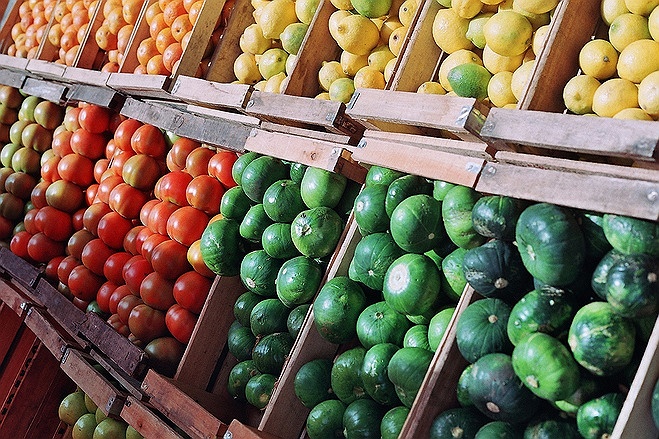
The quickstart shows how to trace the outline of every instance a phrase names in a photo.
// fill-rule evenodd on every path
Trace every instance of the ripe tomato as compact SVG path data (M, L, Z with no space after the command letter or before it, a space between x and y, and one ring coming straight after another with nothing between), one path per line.
M147 202L149 198L147 194L125 183L121 183L114 188L110 193L109 204L111 208L125 218L134 219L139 218L139 213L142 206Z
M58 163L57 170L62 179L69 181L81 187L87 187L94 182L94 162L90 159L82 155L75 153L71 153L61 158Z
M79 259L73 256L69 255L62 259L59 264L57 268L57 277L59 281L66 284L68 282L68 278L72 270L77 266L81 264Z
M73 133L69 131L63 131L54 135L52 142L51 147L56 156L62 157L73 152L71 148L70 141Z
M197 321L197 316L177 304L173 304L166 312L165 322L168 330L176 339L182 343L188 343L190 339Z
M134 307L130 313L128 326L132 334L145 343L149 342L156 338L164 336L168 333L165 322L165 312L154 309L145 304L141 304Z
M79 209L72 214L72 222L74 230L74 231L78 231L82 229L83 229L84 225L83 224L83 216L87 206L84 207Z
M160 337L148 343L144 349L149 357L149 365L154 368L157 372L169 377L174 377L179 363L185 351L185 345L181 343L173 337Z
M156 182L160 178L162 168L158 160L146 154L137 154L127 159L122 168L122 177L126 183L140 190L152 190Z
M85 198L82 189L78 186L70 182L63 180L59 180L50 184L45 191L45 197L47 204L60 210L71 213L79 209L83 204ZM37 203L34 203L36 208Z
M157 158L164 158L166 150L166 145L163 133L157 127L147 124L145 124L138 128L131 137L131 147L136 153L145 154Z
M85 245L96 237L91 232L85 229L82 229L73 233L67 242L66 253L73 256L78 259L80 259L82 255L82 251Z
M126 251L132 255L135 255L139 253L136 246L136 239L139 232L143 229L147 227L143 226L138 226L133 227L126 235L124 238L123 246Z
M90 302L88 301L84 301L76 297L73 297L72 302L76 308L77 308L84 312L87 308L88 307Z
M122 150L119 150L114 153L111 160L110 169L118 176L122 177L123 167L127 160L136 154L131 150L126 151Z
M208 215L200 210L190 206L184 206L174 212L167 221L167 234L174 240L188 247L195 241L201 238L202 234L208 223Z
M145 303L153 308L163 311L165 311L176 302L173 295L173 281L166 279L157 272L154 272L147 275L142 282L140 288L140 296Z
M189 173L182 171L175 171L166 174L158 180L154 189L154 192L159 199L163 201L169 201L179 206L184 206L188 205L186 197L186 190L193 177Z
M141 255L144 242L154 233L149 229L145 226L144 228L140 230L135 239L135 247L137 251L137 253Z
M71 215L68 213L61 211L50 206L45 206L39 210L34 218L36 228L41 232L51 239L57 241L64 241L69 239L73 233L73 225Z
M86 204L88 206L98 201L97 197L96 196L98 191L99 185L95 183L89 186L88 186L86 190L84 191Z
M200 314L210 290L212 284L212 280L194 271L190 271L181 275L175 282L173 288L173 294L176 301L182 307L195 314Z
M98 225L102 217L106 214L112 211L111 207L107 204L102 202L98 202L93 204L87 208L83 217L83 224L85 228L90 232L96 236L98 236Z
M109 247L100 239L96 238L87 243L83 249L81 260L86 267L95 274L99 276L103 276L103 271L105 262L115 251Z
M122 298L117 305L117 314L122 323L126 325L128 324L128 319L133 308L138 305L144 303L140 297L130 294Z
M187 253L187 259L195 271L200 274L211 279L215 278L215 273L212 272L206 265L202 258L200 246L201 240L198 240L193 243L190 246Z
M117 313L117 308L119 303L123 298L132 294L128 287L126 285L122 285L116 287L110 296L108 302L108 308L110 313L115 314Z
M78 121L80 126L84 129L92 133L99 134L109 130L110 118L111 113L109 109L95 105L89 105L82 108L78 115Z
M177 167L177 170L181 170L185 168L187 156L194 150L202 146L200 143L186 138L178 138L173 144L168 154L171 158L172 163Z
M81 127L80 126L78 120L78 116L81 109L76 107L70 107L66 109L63 124L67 131L74 132Z
M10 242L10 251L25 260L30 261L32 260L28 253L27 249L27 245L32 235L26 231L22 231L15 234L12 238Z
M118 250L123 249L123 244L124 238L128 232L132 227L132 221L123 217L116 212L112 211L105 214L98 223L97 229L97 233L100 239L108 246L113 249Z
M153 250L151 262L154 270L158 272L164 277L168 279L175 279L187 271L191 270L191 267L187 261L187 247L173 240L168 240L161 243Z
M219 151L209 160L208 167L208 174L218 179L226 189L236 186L236 183L233 178L232 173L232 167L238 157L236 153L227 151Z
M72 151L87 157L93 160L97 160L105 155L105 147L107 142L105 136L101 134L96 134L88 131L82 128L75 131L71 137L70 144Z
M103 268L103 274L105 278L117 285L125 284L122 273L123 267L126 263L132 256L129 252L120 251L111 255L105 262Z
M109 301L112 294L118 286L111 281L107 281L100 287L97 293L96 300L101 311L105 313L110 313L109 305Z
M127 286L134 295L139 295L140 286L143 279L150 273L154 271L150 263L140 255L136 255L127 261L122 270L122 275Z
M95 299L99 289L105 281L104 277L95 274L82 264L73 268L68 278L67 284L72 294L80 299L88 302Z
M130 330L127 325L122 323L117 314L112 314L107 321L110 326L119 334L126 338L130 338Z
M208 165L211 158L215 155L215 151L209 148L202 147L194 150L187 156L185 170L194 177L201 175L208 175Z
M50 259L65 254L65 244L62 242L53 240L42 233L37 233L30 238L27 244L27 252L31 259L40 263L47 263Z
M219 213L220 201L224 192L224 188L220 182L215 178L208 175L199 175L192 180L188 185L186 189L186 199L190 206L194 207L210 215L214 215Z
M61 158L55 155L47 160L42 164L40 172L41 178L45 181L49 182L53 182L58 180L62 178L60 174L58 169Z
M25 231L33 235L41 231L37 227L35 222L35 218L40 209L35 208L28 210L25 215L23 221ZM0 217L1 219L5 217ZM11 227L13 228L13 223Z
M158 233L153 233L145 239L141 247L141 253L147 261L152 262L152 255L155 248L161 243L169 239L166 235L162 235Z
M139 218L141 224L145 226L148 226L148 217L153 207L160 202L158 199L151 199L144 204L140 211Z
M30 199L35 208L41 208L48 205L46 198L46 191L48 187L49 187L51 183L47 181L41 181L35 186L30 195Z
M102 176L109 168L109 159L105 158L103 159L99 159L94 165L94 180L98 183L102 182L101 181Z
M51 281L59 281L57 272L60 262L65 258L64 254L53 258L47 263L44 270L44 274L47 279Z
M104 203L109 203L109 197L110 193L115 187L123 182L122 176L114 175L115 174L105 178L99 183L99 187L97 191L97 196L98 200Z
M114 133L114 140L115 144L118 149L126 151L131 150L131 138L137 129L143 125L142 123L136 120L130 119L126 119L118 125Z
M157 204L153 206L149 213L146 225L154 232L164 235L167 235L167 221L169 218L179 207L175 204L168 201L161 201L157 200Z

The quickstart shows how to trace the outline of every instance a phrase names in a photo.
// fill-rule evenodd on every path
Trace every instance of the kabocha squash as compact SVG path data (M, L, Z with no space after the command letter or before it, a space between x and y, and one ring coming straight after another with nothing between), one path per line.
M390 221L385 210L385 202L387 191L387 186L378 184L378 185L365 186L355 199L353 212L356 223L362 236L366 236L373 233L386 232L389 228Z
M455 307L448 307L443 309L432 317L428 325L427 337L430 350L434 352L436 351L448 327L455 310Z
M470 380L474 363L469 363L462 372L458 380L456 390L456 394L458 402L462 407L466 407L473 406L473 403L470 398L469 394L469 390Z
M439 201L443 201L446 195L452 188L456 186L456 185L448 182L439 180L435 180L433 183L433 197Z
M368 306L360 313L356 323L356 329L357 335L362 345L368 349L380 343L392 343L398 346L402 345L404 336L410 325L409 321L401 314L392 309L386 302L382 301Z
M229 373L228 384L227 388L230 395L234 398L242 401L246 401L245 390L247 383L252 377L260 374L253 361L254 360L246 360L236 364Z
M308 166L301 163L291 163L289 171L290 179L296 183L301 183L303 177L306 170Z
M659 430L659 380L657 380L653 390L651 402L651 409L653 420L655 425Z
M430 439L459 438L474 438L476 434L487 421L478 411L473 408L453 408L445 411L439 414L433 421L430 428Z
M254 306L258 303L263 300L263 297L248 291L242 294L237 298L233 308L234 316L239 323L243 326L250 326L250 315Z
M546 203L539 203L526 208L521 214L516 227L516 239L519 251L526 269L536 278L549 285L556 286L562 286L570 284L576 279L580 272L585 259L585 243L583 235L576 220L570 211L564 208Z
M282 369L283 365L291 350L294 341L288 332L280 332L265 336L255 345L251 355L257 368L263 373L267 373L279 376Z
M343 222L337 213L333 210L327 207L317 207L299 213L291 224L291 234L294 245L303 255L313 258L323 258L330 255L334 250L340 238L343 231Z
M265 212L271 220L275 222L288 223L292 222L295 216L307 208L301 196L300 189L300 185L291 180L284 179L277 181L267 188L263 197L263 204Z
M385 413L381 421L380 430L381 439L398 439L401 431L409 413L410 409L404 406L398 406L391 409Z
M287 331L287 320L290 310L277 298L262 299L262 301L255 305L250 315L250 327L254 336L261 337L278 332Z
M595 377L582 369L581 377L576 391L566 399L554 402L557 408L571 415L575 415L581 405L603 393L600 382L595 380Z
M276 294L283 304L291 308L297 305L303 304L311 301L320 287L323 274L322 266L316 261L304 256L299 256L286 261L279 270L275 280Z
M391 264L384 277L383 292L384 299L391 308L400 313L411 315L421 315L429 311L437 299L440 290L441 280L439 272L435 264L429 257L420 254L408 253L398 258Z
M456 328L456 341L458 348L465 359L470 362L474 362L484 355L497 352L508 353L512 352L512 345L507 334L507 326L511 308L500 299L486 298L474 302L467 307L460 316Z
M659 223L618 215L606 214L603 218L603 229L606 237L613 247L620 252L627 254L635 254L642 253L650 255L654 257L659 257Z
M528 421L538 410L540 401L521 381L514 371L511 356L501 353L492 353L482 357L475 362L471 370L471 375L467 382L469 397L474 406L490 419L516 423Z
M557 337L567 332L573 316L573 309L572 300L564 290L542 287L528 293L514 305L511 311L507 327L507 333L511 342L516 346L527 335L537 332L543 332Z
M399 203L392 213L389 227L393 238L397 245L408 253L424 253L442 244L446 239L446 233L442 219L442 204L429 195L419 194L407 198Z
M366 352L363 347L356 347L342 353L336 358L331 371L331 386L337 398L346 404L349 404L358 399L364 398L368 398L362 379L361 372Z
M240 183L246 195L255 203L262 203L265 191L274 183L280 180L284 180L290 176L288 167L279 159L267 156L262 156L253 160L245 167L240 176Z
M592 212L581 212L577 214L577 219L584 236L586 247L586 253L588 261L596 262L600 260L603 256L613 248L606 238L603 228L603 214L600 214Z
M332 361L328 359L315 359L301 366L295 376L294 381L294 392L298 398L305 407L312 408L321 402L334 397L331 387L331 377Z
M394 385L388 377L388 368L391 358L400 348L392 343L381 343L373 346L366 352L361 369L361 376L364 388L368 394L372 399L380 404L387 406L391 406L400 404Z
M345 411L346 404L338 400L327 400L320 403L311 409L307 417L306 426L306 432L310 439L343 438L343 415Z
M635 327L631 320L617 314L608 302L593 302L582 307L576 314L571 324L568 335L568 343L577 362L592 373L598 376L610 376L622 370L631 362L635 345Z
M554 418L546 419L540 418L529 424L524 431L523 439L581 439L581 438L574 420L556 417Z
M380 439L380 426L382 418L384 414L384 407L371 399L360 399L351 403L347 406L343 416L343 420L344 432L346 439L369 438Z
M459 247L450 253L443 259L441 264L442 268L441 274L442 278L442 291L452 300L457 302L462 294L467 283L464 273L463 266L464 255L466 254L467 250Z
M266 215L263 204L256 204L250 208L241 221L239 229L240 235L247 240L256 243L261 243L263 233L266 228L274 222Z
M432 352L421 348L400 348L392 357L388 366L388 376L390 380L395 386L396 392L401 402L407 407L411 407L421 386L433 356Z
M633 318L647 317L655 315L659 309L659 264L649 256L641 254L623 256L619 261L612 265L607 275L606 288L606 299L616 312L626 317Z
M365 186L382 185L387 187L395 180L405 175L404 173L380 166L375 165L370 167L365 178Z
M310 208L323 206L331 208L336 207L347 185L347 179L345 176L322 169L314 167L308 167L305 172L300 185L300 191L302 199L306 205Z
M512 355L512 363L516 374L522 381L524 385L541 398L553 401L564 399L573 394L579 385L579 369L571 354L567 348L557 340L551 336L540 332L536 332L524 338L514 349Z
M408 330L405 334L403 340L403 347L418 347L430 350L430 346L428 340L428 326L426 325L419 324L411 327Z
M245 394L247 402L259 409L264 409L270 400L277 379L274 375L267 373L262 373L251 378L247 383L245 390Z
M385 199L385 211L390 218L394 210L401 201L413 195L421 194L432 195L432 184L422 177L414 175L405 175L393 181L388 187L387 195Z
M241 186L236 186L226 190L220 201L220 212L225 219L234 219L240 222L252 205L251 201L244 192Z
M375 290L382 290L385 275L390 265L398 258L404 254L403 250L398 247L389 233L374 233L361 239L355 249L354 254L349 266L348 274L351 279L362 283L368 287Z
M238 322L234 322L229 329L227 336L227 347L230 353L240 361L244 361L250 359L252 355L252 351L256 343L256 338L249 327L242 326Z
M200 249L203 260L210 270L216 274L222 276L235 276L239 274L242 259L245 254L247 245L239 232L239 222L229 219L220 219L209 224L203 232L200 243Z
M256 250L247 254L243 259L240 266L240 277L242 282L249 291L264 297L275 297L276 293L275 286L275 280L282 264L282 260L270 257L264 250Z
M359 316L366 306L366 297L360 286L355 282L346 277L335 277L326 283L319 292L313 304L315 326L322 337L331 342L339 344L348 341L356 335L356 324Z
M260 154L253 152L247 152L244 154L240 155L234 163L232 167L232 178L239 187L242 183L242 175L246 167L253 161L261 156Z
M477 233L473 226L472 219L472 211L475 204L481 195L473 189L463 186L455 186L448 191L445 195L442 204L442 215L447 234L451 241L459 247L467 249L476 247L484 243L487 238Z
M497 421L493 421L485 425L479 429L473 439L517 439L522 436L523 432L520 427L507 422Z
M300 253L294 245L292 240L290 223L273 223L266 227L263 231L261 238L261 245L266 253L273 258L282 259L289 259L300 255Z
M290 335L295 339L296 339L301 329L311 304L304 304L296 307L291 310L287 319L287 328Z
M579 433L586 439L597 439L606 437L610 437L612 433L623 406L625 397L619 393L609 393L584 403L578 410L577 415L577 425Z
M594 269L591 280L591 286L593 290L601 299L606 300L606 285L608 274L612 266L623 258L625 254L613 249L605 254Z
M515 227L521 211L520 201L507 196L484 196L476 201L472 210L472 223L474 230L483 236L507 241L511 241L515 239Z

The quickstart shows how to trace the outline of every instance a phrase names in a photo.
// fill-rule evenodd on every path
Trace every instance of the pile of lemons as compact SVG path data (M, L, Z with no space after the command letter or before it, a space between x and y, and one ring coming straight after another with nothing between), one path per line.
M281 93L285 88L287 83L286 79L290 74L296 62L299 51L310 24L319 5L319 0L252 0L254 23L246 27L238 42L243 53L238 56L234 63L234 72L238 83L253 84L257 90L276 93Z
M602 22L608 26L608 39L594 39L585 44L579 55L580 74L571 79L564 88L563 97L567 110L577 114L595 114L599 116L626 119L659 120L659 0L603 0L601 6Z
M368 88L383 89L393 74L395 64L419 5L418 0L330 0L332 5L338 9L330 16L328 24L330 34L342 51L338 59L324 62L318 73L319 86L322 91L316 97L320 99L328 99L347 103L356 88Z
M435 42L443 52L443 57L436 80L420 85L418 92L455 95L487 100L494 106L515 108L522 97L535 66L535 59L544 46L553 12L558 4L558 0L438 0L444 8L439 10L434 17L432 32Z

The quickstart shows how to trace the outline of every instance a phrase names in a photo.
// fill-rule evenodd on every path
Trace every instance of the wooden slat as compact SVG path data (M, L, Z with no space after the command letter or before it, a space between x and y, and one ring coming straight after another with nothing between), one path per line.
M244 424L239 421L234 419L230 424L226 433L230 433L232 439L279 439L279 437L259 430Z
M64 329L77 340L78 333L81 326L88 319L83 311L79 309L69 300L65 297L47 281L41 278L33 292L35 300L44 306L51 317Z
M33 417L28 429L22 437L23 439L40 438L59 438L61 433L66 429L61 427L58 412L59 406L63 398L75 389L75 385L64 372L56 365L52 366L56 370L56 374L47 389L41 393L44 395L42 402L37 411L36 416Z
M59 362L68 348L72 346L79 347L70 341L64 338L57 330L37 308L32 307L27 312L25 319L25 323L30 330L37 336L42 343L50 352L55 359Z
M251 90L251 86L244 84L228 84L210 81L203 79L186 76L178 76L171 90L171 95L183 101L211 108L227 108L240 109L244 108L249 98Z
M4 54L0 54L0 67L12 70L22 71L26 71L27 63L28 65L29 60L23 58L19 58L11 56Z
M34 305L30 298L23 294L22 291L9 281L5 281L4 279L0 279L0 300L8 309L13 311L17 316L23 317L30 307Z
M41 78L46 79L57 81L61 79L63 75L66 68L65 64L59 64L52 62L39 59L31 59L27 65L27 71Z
M127 374L113 361L100 351L91 347L87 352L89 356L118 382L128 393L141 400L145 398L144 394L141 390L141 381Z
M22 318L14 312L14 310L4 303L0 305L0 316L2 323L2 327L0 331L0 365L5 364L6 360L13 361L9 358L13 356L12 347L15 339L21 334ZM4 370L3 372L0 376L4 375ZM0 398L2 397L2 393L0 393ZM1 378L0 383L3 381Z
M232 121L251 127L258 127L260 124L260 120L256 117L251 116L243 113L237 113L227 109L221 109L211 108L203 106L191 104L187 104L189 105L181 107L187 111L198 115L205 116L222 121Z
M135 69L139 64L137 57L137 50L141 42L150 36L149 26L145 19L145 15L148 7L159 0L146 0L142 6L133 31L130 37L122 62L120 63L119 70L120 73L133 73Z
M126 96L106 87L101 87L84 84L73 84L67 93L67 100L77 102L85 102L113 109L119 109L123 104L125 100Z
M253 127L234 119L233 115L229 118L223 117L211 116L204 114L191 114L186 111L185 114L193 118L189 121L187 121L179 127L172 130L177 135L195 140L213 146L220 147L224 149L239 152L244 152L245 148L245 143Z
M163 75L144 75L129 73L111 73L106 85L118 91L128 94L136 96L156 98L167 99L172 99L172 96L168 93L171 83L171 78Z
M0 269L4 272L11 276L12 280L18 282L27 287L35 287L41 277L41 272L35 267L26 261L11 252L8 248L2 247L0 250Z
M22 90L29 95L36 96L55 103L61 103L65 98L67 87L64 85L44 80L27 77L23 85Z
M191 115L173 107L157 106L128 96L120 112L125 116L141 121L141 122L151 124L163 129L171 131L179 129L186 123L193 123L192 120L195 116Z
M231 83L236 79L233 69L234 61L242 52L239 45L239 39L245 28L254 22L253 16L254 8L249 0L236 0L233 6L231 15L226 27L212 57L210 65L205 78L210 81L221 83Z
M267 121L261 121L260 126L263 130L276 132L285 134L289 134L297 136L314 138L320 140L336 143L343 145L347 148L354 146L349 144L352 138L344 134L329 132L325 132L311 129L279 124Z
M121 418L138 431L144 438L178 439L182 438L174 429L161 419L143 403L131 396L128 396L121 411Z
M85 84L95 86L104 87L106 84L111 74L108 72L89 70L85 68L71 67L67 67L64 72L62 79L64 81L79 84Z
M573 115L535 111L521 111L502 109L491 109L481 131L483 139L509 142L555 150L610 156L624 157L642 160L656 160L659 156L659 124L647 121L635 121Z
M22 88L24 82L27 77L25 72L13 70L5 68L0 68L0 84L17 88Z
M97 30L101 27L104 20L103 10L106 2L106 0L99 0L96 8L91 18L79 49L73 62L73 66L85 69L94 69L94 63L100 50L95 38Z

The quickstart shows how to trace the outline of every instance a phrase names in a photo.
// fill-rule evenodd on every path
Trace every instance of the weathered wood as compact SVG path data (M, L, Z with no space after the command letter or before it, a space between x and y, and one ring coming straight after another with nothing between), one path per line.
M212 57L206 76L206 80L219 83L231 83L236 79L233 69L234 61L242 52L239 45L239 40L241 35L246 27L255 22L252 15L254 8L249 0L236 0L233 6L230 18Z
M21 327L23 322L22 317L15 313L13 309L8 305L6 303L0 303L0 316L2 323L2 329L0 332L0 364L5 364L9 357L8 356L12 351L12 345L17 335L20 335ZM2 398L3 393L0 393L0 398ZM4 302L4 296L1 300Z
M23 58L19 58L11 56L4 54L0 54L0 67L11 70L20 71L25 72L29 61L30 60ZM0 41L2 40L0 37Z
M186 123L192 123L192 120L195 116L174 108L161 105L157 106L131 97L127 97L120 111L124 116L138 120L144 123L150 124L166 130L173 131L180 129Z
M188 122L175 129L172 130L175 134L217 147L238 152L244 152L245 148L245 143L252 129L252 127L236 120L209 116L204 114L198 114L192 115L186 112L186 114L194 118L193 121Z
M67 101L84 102L93 104L116 110L120 108L125 100L126 96L116 91L106 87L101 87L83 84L73 84L67 94Z
M5 305L3 306L11 310L20 317L24 317L25 313L33 306L35 305L34 302L12 283L3 279L0 279L0 301Z
M251 86L244 84L228 84L210 81L203 79L186 76L178 76L171 90L171 95L180 100L190 103L212 108L227 108L240 109L244 108L249 98L251 90Z
M121 411L121 417L141 434L144 438L179 439L183 438L173 428L155 414L149 407L132 396L128 396Z
M41 277L41 271L29 263L12 252L8 248L2 247L0 250L0 270L5 273L11 276L12 280L18 282L27 287L35 287L40 279Z
M35 75L40 78L56 81L60 81L66 68L65 64L60 64L40 59L31 59L27 64L27 71Z
M346 149L350 148L349 142L351 141L351 137L344 134L314 130L307 128L296 127L288 125L284 125L267 121L262 121L260 127L264 130L304 137L308 137L339 144L345 145Z
M69 339L65 339L60 333L41 311L36 308L32 307L27 311L24 321L26 325L39 339L50 352L55 359L59 362L62 358L64 354L69 347L80 348L77 344L73 342Z
M59 405L66 395L74 391L75 385L61 369L55 363L52 367L56 370L56 374L45 391L42 391L43 397L36 414L32 419L28 429L22 437L25 439L32 438L59 438L61 433L66 429L61 427L58 412Z
M106 85L118 91L134 96L165 99L172 99L172 97L168 92L172 82L171 77L162 75L145 75L129 73L111 73Z
M141 390L141 381L136 378L131 376L126 373L112 360L104 354L93 347L91 347L87 352L92 359L102 367L108 373L131 395L141 400L145 398L144 394Z
M233 121L251 127L258 127L260 124L260 120L256 117L241 113L237 113L226 109L222 109L210 108L198 105L188 104L187 106L183 107L188 111L195 114L215 119L219 121Z
M89 22L78 51L72 63L73 66L85 69L93 69L96 60L100 50L95 38L97 30L101 27L104 20L103 10L105 5L105 0L100 0Z
M22 90L29 95L36 96L55 103L61 103L64 101L67 89L65 85L49 81L28 77L23 84Z
M24 82L27 77L25 72L13 70L5 68L0 68L0 84L16 88L22 88Z
M234 419L229 425L227 432L231 434L231 439L279 439L279 437L259 430L244 424L239 421Z
M111 74L108 72L89 70L85 68L73 67L67 67L64 72L62 79L63 81L73 83L90 85L92 86L105 87L108 80Z
M7 355L3 362L3 370L0 376L0 404L5 404L8 397L12 393L16 379L24 368L26 359L33 357L38 347L39 343L34 334L23 325L19 325L18 331L8 334L11 342ZM2 406L0 406L0 424L2 421Z
M77 340L79 329L87 319L87 317L84 312L76 307L70 300L65 297L47 281L43 278L38 281L37 287L33 289L34 299L45 307L49 315L66 331Z
M142 6L133 31L131 35L124 55L119 67L119 73L133 73L135 69L139 64L137 57L137 50L141 42L150 36L149 26L145 19L145 15L148 7L159 0L146 0Z

